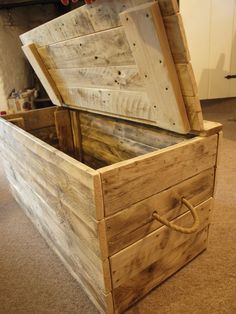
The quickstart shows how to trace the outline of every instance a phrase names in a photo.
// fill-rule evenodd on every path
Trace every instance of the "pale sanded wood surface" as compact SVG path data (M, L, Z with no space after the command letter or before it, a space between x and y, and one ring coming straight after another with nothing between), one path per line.
M25 130L27 131L31 131L36 129L47 128L45 127L55 126L54 113L57 107L49 107L51 108L47 108L35 110L30 110L30 111L13 114L9 114L5 116L2 116L3 119L8 120L20 118L24 118Z
M47 69L47 79L52 81L60 92L63 103L71 107L124 118L158 126L181 133L188 133L190 129L199 131L203 128L201 110L196 96L189 103L184 94L189 87L188 77L192 75L185 35L180 14L179 15L177 2L164 0L157 2L144 0L116 1L98 0L94 5L84 6L35 29L21 36L22 42L28 44L33 41L38 48L38 52ZM184 63L189 66L184 68L184 73L176 71L177 65L173 63Z
M54 105L61 106L62 104L62 100L59 92L55 84L47 70L45 66L44 60L42 60L35 45L32 43L26 45L22 47L23 51L38 77L49 96Z
M181 206L181 199L183 196L190 201L192 205L196 206L213 196L215 173L214 168L211 168L162 192L158 193L131 206L110 217L106 218L105 222L106 224L109 253L110 256L144 237L148 234L161 227L161 223L151 219L152 213L156 210L161 215L170 220L174 219L181 214L187 211L187 207Z
M81 87L106 88L117 90L123 90L144 91L144 79L142 79L139 73L138 69L136 65L131 65L129 66L119 66L99 67L77 68L55 69L49 69L49 73L50 73L59 89L62 88L77 88Z
M134 244L110 257L113 288L119 287L122 283L126 282L140 272L173 250L186 241L196 236L196 234L188 235L170 231L165 225L164 227L158 229ZM209 223L209 215L211 208L212 198L197 206L196 210L200 220L200 224L199 231L205 228ZM174 223L180 226L185 226L191 224L191 215L189 211L173 220Z
M121 26L121 22L119 16L120 13L132 7L154 1L152 0L98 0L90 6L83 6L51 21L40 26L20 36L23 43L24 44L34 41L37 46L38 47L47 45L73 38L116 27ZM159 0L158 2L163 16L170 15L178 12L178 5L176 0Z
M73 148L69 153L100 170L96 171L41 141L11 123L0 119L0 150L3 157L5 170L14 196L49 244L59 256L69 271L81 285L101 313L120 313L206 248L206 242L210 220L211 200L215 183L215 168L218 161L219 135L219 125L208 123L206 130L211 136L192 138L192 135L181 135L151 126L96 114L55 108L45 110L45 123L37 122L36 116L43 118L43 110L37 110L28 113L37 124L30 132L38 133L45 142L56 129L60 149L68 148L68 140ZM187 227L192 224L191 214L186 208L180 205L182 196L187 198L198 211L201 223L197 233L186 235L172 231L153 220L152 213L156 210L163 216L181 226ZM31 127L26 114L9 116L14 119L24 119L26 126Z
M125 283L114 290L114 306L117 314L122 312L130 305L136 302L144 296L156 286L162 282L190 261L196 256L202 252L207 247L207 243L208 227L207 227L196 234L195 233L195 237L183 243L175 249L170 251L167 255L152 264L144 270Z
M123 209L132 204L172 186L195 175L200 172L210 168L214 166L216 161L217 141L217 135L205 138L198 138L166 148L156 152L145 155L145 157L138 157L130 161L125 161L120 163L115 166L114 165L100 169L103 186L105 214L110 215ZM142 186L142 193L140 193L140 186Z
M154 109L153 115L159 122L159 126L166 129L171 129L181 133L188 133L189 126L180 87L168 42L161 14L158 6L155 4L147 4L128 10L121 14L122 25L124 26L127 38L132 48L132 52L139 70L140 74L144 79L146 90L150 101Z
M7 148L13 152L17 151L21 153L21 157L20 162L27 167L30 165L29 172L31 172L35 180L40 180L40 184L46 187L55 197L62 196L61 203L70 207L75 213L79 215L82 220L92 228L94 224L93 220L96 216L96 210L94 202L94 178L97 174L96 172L66 155L19 129L15 129L11 124L1 121L0 129L1 133L1 143L5 143ZM4 136L9 133L11 136ZM63 193L64 190L69 193Z

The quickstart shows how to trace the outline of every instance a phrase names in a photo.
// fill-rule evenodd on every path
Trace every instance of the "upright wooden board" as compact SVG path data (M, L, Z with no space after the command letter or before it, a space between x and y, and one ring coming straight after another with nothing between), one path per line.
M55 105L60 106L62 105L62 100L59 92L53 80L49 74L47 70L43 61L40 57L35 45L31 43L26 45L22 48L26 56L37 75L44 87L50 98Z
M161 0L157 2L149 0L98 0L93 5L81 7L65 15L22 35L21 39L25 46L24 50L28 51L30 42L35 42L34 55L36 50L38 55L32 63L32 54L27 56L41 77L42 82L46 85L54 99L54 103L106 115L113 116L157 126L180 133L187 133L191 130L200 131L203 127L200 104L195 94L187 97L183 93L191 87L186 77L193 74L188 70L190 66L181 68L178 72L176 62L188 62L188 52L181 20L176 0ZM182 50L186 52L187 58L179 59ZM34 62L41 59L40 67ZM180 53L178 47L182 47ZM62 101L56 97L61 97Z

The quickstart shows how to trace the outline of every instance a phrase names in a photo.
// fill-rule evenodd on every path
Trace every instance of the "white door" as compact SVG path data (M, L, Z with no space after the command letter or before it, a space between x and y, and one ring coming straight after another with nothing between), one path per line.
M180 10L183 17L193 66L199 90L199 95L201 99L208 99L229 97L236 96L236 79L226 79L225 76L236 74L236 0L180 0Z

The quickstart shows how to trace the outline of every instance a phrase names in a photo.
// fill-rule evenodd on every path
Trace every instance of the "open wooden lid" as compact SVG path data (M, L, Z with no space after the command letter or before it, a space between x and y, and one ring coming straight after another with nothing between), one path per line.
M65 106L153 125L180 133L187 133L191 130L199 131L203 129L203 119L195 81L190 61L183 25L176 0L160 0L156 2L145 0L98 0L92 5L85 5L64 15L21 35L21 39L24 45L23 50L54 104L60 106Z

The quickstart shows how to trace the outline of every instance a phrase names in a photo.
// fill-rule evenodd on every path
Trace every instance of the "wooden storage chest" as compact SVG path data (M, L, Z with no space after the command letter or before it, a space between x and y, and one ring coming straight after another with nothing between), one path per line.
M101 313L121 313L196 256L206 248L214 193L221 125L211 122L203 122L202 116L176 1L162 0L155 2L137 0L129 1L113 1L97 0L97 4L80 8L23 35L24 51L54 103L58 106L14 115L9 115L0 120L0 150L5 170L14 196L49 244L59 256L72 275L76 278Z

